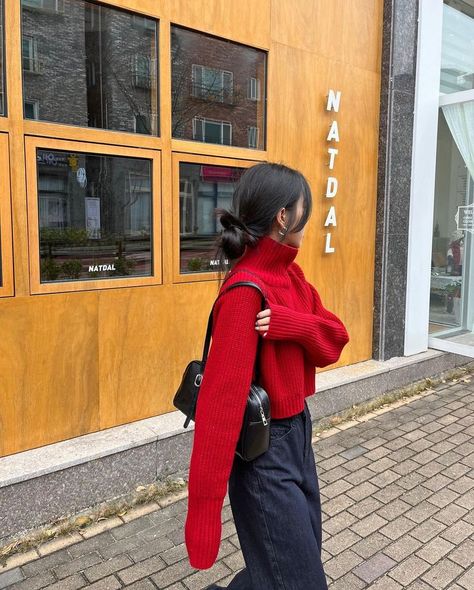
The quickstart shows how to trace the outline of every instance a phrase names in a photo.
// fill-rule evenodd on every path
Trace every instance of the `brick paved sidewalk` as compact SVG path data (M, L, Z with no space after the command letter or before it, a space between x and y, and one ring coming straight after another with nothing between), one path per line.
M372 413L355 422L344 424L334 434L324 435L314 445L323 503L323 558L331 590L357 590L365 588L376 590L427 590L431 589L474 590L474 383L448 382L408 403L396 404L387 411ZM69 590L87 587L96 590L113 590L125 587L136 590L198 590L217 580L224 587L239 569L244 566L227 496L223 513L224 521L219 559L210 570L195 570L188 563L183 534L186 505L185 497L163 508L154 505L137 509L138 518L110 529L114 522L122 522L118 517L98 524L102 532L93 536L85 530L63 540L63 547L50 553L47 543L38 548L44 556L21 565L21 555L11 557L7 571L0 569L0 588L30 590L43 588ZM57 549L58 539L48 545Z

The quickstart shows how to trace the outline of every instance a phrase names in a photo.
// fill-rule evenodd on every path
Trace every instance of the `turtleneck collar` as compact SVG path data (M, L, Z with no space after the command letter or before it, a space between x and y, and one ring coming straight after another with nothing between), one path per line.
M283 278L288 277L287 270L296 257L299 251L298 247L293 246L276 241L268 235L265 235L260 238L255 246L247 246L243 255L236 263L234 273L239 267L253 269L264 273L268 282L274 282L270 279L273 277L277 282Z

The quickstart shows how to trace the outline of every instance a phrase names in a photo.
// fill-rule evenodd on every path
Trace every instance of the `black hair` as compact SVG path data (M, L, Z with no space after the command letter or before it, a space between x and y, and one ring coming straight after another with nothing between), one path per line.
M312 207L312 197L309 183L302 173L281 163L273 162L264 162L253 165L245 170L236 184L230 209L215 208L215 213L219 218L223 229L216 239L216 257L219 261L219 278L222 279L222 271L231 268L234 262L244 254L247 245L252 246L256 245L259 239L271 232L274 219L281 208L288 210L289 216L287 233L298 232L303 228L311 215ZM303 198L303 213L300 220L296 220L296 206L302 194Z

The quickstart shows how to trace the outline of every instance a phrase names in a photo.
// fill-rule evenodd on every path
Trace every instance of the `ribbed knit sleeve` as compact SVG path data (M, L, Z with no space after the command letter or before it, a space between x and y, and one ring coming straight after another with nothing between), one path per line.
M193 444L189 471L187 516L185 524L185 541L190 563L194 568L209 569L217 559L221 539L221 513L246 405L253 376L253 371L259 335L255 329L256 315L261 308L261 295L254 287L239 286L222 295L214 307L212 340L197 401Z
M323 367L337 362L345 345L349 342L349 335L343 323L336 315L325 308L317 291L310 283L305 283L310 287L313 300L313 313L305 313L296 311L288 307L270 302L268 305L271 310L269 327L266 334L265 339L288 340L296 342L303 346L310 361L317 367Z

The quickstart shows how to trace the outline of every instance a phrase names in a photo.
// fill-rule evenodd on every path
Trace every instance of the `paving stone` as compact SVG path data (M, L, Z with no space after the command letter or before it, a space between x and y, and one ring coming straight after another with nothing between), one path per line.
M354 486L361 483L366 481L369 479L373 478L374 474L375 473L366 467L362 467L362 468L355 471L346 476L345 479Z
M85 569L89 566L94 565L98 563L102 563L103 561L102 557L96 552L91 552L62 565L57 566L52 569L57 578L60 579L67 577Z
M341 553L326 562L324 565L325 572L335 580L339 578L351 570L362 562L364 560L349 548Z
M359 541L352 546L352 550L362 557L366 559L385 548L385 547L391 543L391 540L379 532L377 531L367 537Z
M474 587L474 567L472 567L456 581L458 582L457 583L466 590L472 590Z
M0 573L0 588L4 588L22 580L24 577L19 567L8 570L7 572Z
M446 473L444 473L445 467L435 460L434 460L425 464L421 467L416 470L416 472L425 478L429 478L435 475L440 472L443 472L445 475L449 475ZM436 455L437 459L440 455Z
M51 571L46 571L31 577L27 578L21 582L13 584L12 586L8 586L8 590L40 590L49 586L57 581L55 577Z
M43 572L56 566L62 564L67 563L72 561L72 559L66 548L59 551L35 560L22 566L22 570L25 577L31 577L36 574Z
M158 555L142 561L118 572L117 576L124 584L129 584L138 580L146 577L166 567L166 564L162 558Z
M426 543L434 537L441 534L446 528L446 526L433 518L430 518L425 521L411 530L410 535L416 538L424 543Z
M434 494L431 490L429 490L422 485L416 485L404 493L402 497L404 502L414 506L426 499L430 501ZM401 482L405 483L406 486L406 482Z
M423 500L405 513L404 516L410 519L417 523L421 523L428 518L436 514L436 519L439 514L439 508L427 501Z
M353 547L354 544L361 539L361 537L349 529L350 530L345 529L342 531L334 535L327 541L326 541L324 546L326 551L328 551L333 557L349 547Z
M80 573L77 573L72 575L58 581L48 586L48 589L55 590L77 590L86 587L87 583L83 577Z
M370 590L399 590L403 588L401 585L385 574L384 576L370 585Z
M459 545L449 554L449 558L456 563L460 565L465 569L474 564L474 539L468 538Z
M416 525L413 521L409 519L402 515L381 528L380 532L390 539L395 540L401 536L412 530Z
M352 447L341 453L340 454L343 458L348 459L352 459L362 455L367 452L367 448L364 448L366 447L359 445L357 445Z
M241 551L235 551L223 559L224 563L234 572L241 569L241 568L245 567L245 562Z
M441 508L442 508L453 502L457 501L459 495L452 491L447 488L445 488L429 496L429 502Z
M470 490L474 489L474 479L467 476L464 476L451 483L448 486L449 489L460 494L463 494Z
M424 486L433 491L437 491L449 485L449 484L454 485L454 482L449 478L439 473L434 476L426 480L423 484Z
M471 472L471 468L464 464L460 462L459 463L455 463L448 467L444 469L441 473L445 476L450 478L454 480L458 480L465 474L469 476Z
M470 511L474 510L474 493L468 492L467 493L463 495L456 499L455 504L464 508L468 511Z
M383 472L379 473L375 476L370 479L370 482L380 488L383 488L397 480L402 477L389 469Z
M437 589L443 589L447 587L449 583L455 579L459 574L463 572L463 568L449 559L447 558L443 558L422 575L422 579L432 586Z
M90 582L94 582L111 574L119 571L133 564L132 560L127 555L119 555L97 565L86 568L83 573Z
M391 570L389 575L397 582L404 586L406 586L412 582L418 577L420 576L430 568L430 564L416 556L411 556L400 564L395 567Z
M455 546L441 537L436 537L417 551L416 550L416 555L431 564L435 564L443 557L452 550Z
M420 470L416 470L401 476L397 481L397 486L404 488L405 491L420 487L424 482L426 478L418 472ZM430 489L430 493L434 493L431 491Z
M383 553L377 553L360 565L354 568L353 571L356 575L369 584L384 574L395 566L398 563Z
M408 449L416 451L412 458L416 460L415 456L422 455L422 451L425 451L434 445L430 440L426 440L426 435L424 438L420 438L414 441L408 445ZM421 461L422 464L426 463L427 461ZM428 461L431 461L429 458ZM437 457L436 453L435 454Z
M217 581L223 577L232 573L230 569L222 562L218 562L211 568L207 570L200 570L183 579L183 582L189 590L200 590Z
M330 584L330 590L361 590L366 587L366 584L359 578L350 572Z
M333 516L346 509L353 505L355 503L354 500L345 494L341 494L335 498L325 502L322 506L323 512L329 516Z
M152 521L149 515L138 519L137 519L125 524L110 530L112 536L117 540L120 540L128 536L134 535L136 533L153 527L154 522Z
M347 528L352 524L359 520L348 512L349 511L344 511L329 519L330 520L323 521L323 529L333 535L337 534L340 531Z
M90 552L96 551L100 552L101 549L108 547L116 541L109 531L104 532L88 538L79 543L72 545L68 548L68 552L74 559Z
M156 590L156 587L150 579L144 579L136 582L130 585L124 586L129 590ZM185 590L185 586L180 583L174 586L173 585L174 590ZM167 588L167 590L171 590L171 588Z
M402 499L398 498L388 504L382 505L376 512L378 515L388 521L390 521L400 516L412 507L410 504L406 502L406 495L404 495Z
M453 524L459 521L464 515L468 513L468 510L456 505L457 504L451 504L443 509L438 511L436 515L436 519L441 522L447 525Z
M474 526L462 520L452 525L441 533L443 538L455 544L459 544L474 533Z
M359 502L355 502L348 508L348 512L360 519L364 518L368 514L372 513L384 506L384 504L372 496L365 498Z
M384 526L388 522L377 514L371 514L351 526L351 528L354 532L362 537L366 537L367 536L376 530Z
M371 495L380 489L378 487L369 482L364 482L363 484L357 485L350 489L346 492L347 496L358 502Z
M90 590L118 590L123 587L115 576L109 576L92 584L86 587Z
M127 553L132 559L136 563L143 560L163 552L176 546L167 536L162 536L150 543L143 543L143 539L137 537L137 545L127 551ZM180 544L176 545L180 547Z
M152 575L151 578L158 587L159 588L165 588L175 582L185 578L187 575L197 571L190 564L188 560L184 560L166 568L159 572Z
M340 480L349 474L350 474L350 471L341 465L325 472L318 476L320 482L327 484Z
M393 542L384 548L384 553L395 560L399 562L416 552L415 551L419 548L423 546L423 543L417 539L414 538L408 534L403 536L394 542Z

